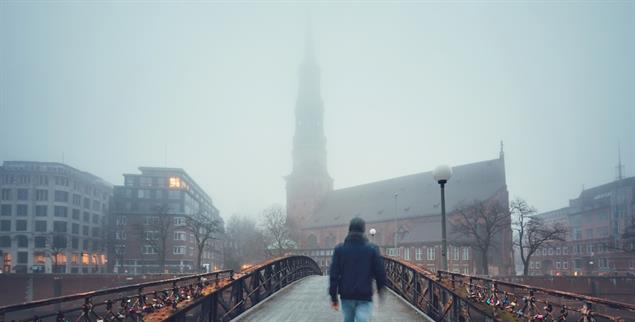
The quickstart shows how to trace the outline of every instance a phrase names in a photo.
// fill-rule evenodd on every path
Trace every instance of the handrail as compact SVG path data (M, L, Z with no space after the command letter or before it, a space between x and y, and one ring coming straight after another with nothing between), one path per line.
M12 311L29 309L36 307L83 299L87 297L93 297L110 294L111 293L123 292L137 289L144 288L170 283L174 283L195 278L203 278L211 276L216 276L227 273L233 274L233 270L221 270L212 272L185 276L181 277L134 284L100 290L96 291L92 291L45 299L0 307L0 314Z
M384 260L384 265L388 279L388 286L401 297L436 321L458 321L483 320L487 319L496 321L500 320L493 312L479 305L468 300L458 292L442 284L436 277L434 273L407 261L396 258L386 256L382 256ZM481 319L474 319L471 315L477 315Z
M5 316L10 313L54 305L71 304L75 301L84 300L84 304L71 305L73 307L63 309L59 308L54 312L49 312L42 316L31 317L29 320L21 319L21 321L38 320L57 315L58 317L66 313L83 310L88 304L93 309L98 306L106 305L110 309L114 303L131 296L122 296L125 292L138 291L135 295L139 297L148 295L152 293L143 293L143 289L159 286L163 286L166 288L159 290L155 290L155 292L160 291L173 290L177 289L176 285L183 281L194 280L196 284L206 279L211 279L216 281L224 276L230 277L234 275L233 270L220 270L217 271L154 281L139 283L94 291L85 292L17 304L0 307L0 321L4 321ZM92 299L102 296L107 296L109 295L113 296L108 298L106 302L93 304ZM183 287L190 287L194 283L182 286Z
M467 275L444 271L437 271L438 279L454 288L457 282L466 286L470 295L477 301L488 298L491 303L493 298L502 305L491 305L500 311L508 311L513 313L518 317L529 317L537 315L552 317L559 314L554 311L554 307L560 307L559 318L566 318L570 313L589 318L602 318L612 321L625 321L625 316L631 319L635 318L635 305L627 303L609 300L585 295L510 282L497 280L492 278ZM582 301L580 308L571 307L570 301ZM542 303L546 306L541 309L535 303ZM500 299L499 294L503 295L503 300ZM515 302L514 306L508 305ZM538 292L542 296L536 296Z

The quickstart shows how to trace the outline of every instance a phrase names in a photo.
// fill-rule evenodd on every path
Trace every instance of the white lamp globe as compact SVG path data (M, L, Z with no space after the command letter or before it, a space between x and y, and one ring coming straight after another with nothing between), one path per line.
M372 228L369 230L370 235L374 236L376 233L376 229Z
M438 165L433 172L434 180L437 182L447 182L450 178L452 175L452 168L448 165Z

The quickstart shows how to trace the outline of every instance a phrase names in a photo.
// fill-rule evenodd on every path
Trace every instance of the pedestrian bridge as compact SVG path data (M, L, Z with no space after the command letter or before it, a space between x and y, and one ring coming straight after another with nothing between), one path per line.
M202 322L231 321L337 321L342 319L341 313L331 310L327 293L328 278L323 275L315 261L305 256L288 256L270 260L237 273L227 270L132 285L60 297L4 307L0 307L0 321L96 321L198 321ZM487 278L443 272L431 273L411 263L384 256L388 290L383 302L373 301L373 321L579 321L635 321L635 306L586 296L510 283Z

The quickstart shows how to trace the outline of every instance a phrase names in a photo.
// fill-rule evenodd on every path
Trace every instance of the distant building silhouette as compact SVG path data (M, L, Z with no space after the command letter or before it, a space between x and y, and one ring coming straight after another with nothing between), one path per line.
M299 252L314 256L325 269L329 264L331 248L345 239L349 220L356 215L366 219L368 229L374 228L378 231L373 240L385 253L412 261L429 269L441 268L440 190L430 171L341 189L333 190L333 180L327 171L326 140L323 124L324 107L320 92L320 71L313 52L312 33L308 30L305 57L300 69L300 81L295 113L295 132L293 142L293 171L286 177L287 213L289 222L299 227ZM446 185L448 214L451 221L455 207L472 202L498 202L506 209L508 204L504 156L501 143L500 158L454 167L454 175ZM497 248L490 251L490 274L514 274L511 226L509 224L497 238ZM467 242L457 240L449 230L449 270L465 273L477 273L474 250ZM393 248L396 240L399 249Z
M619 180L583 190L578 197L569 201L569 206L559 209L539 214L544 219L546 224L560 223L568 227L568 234L565 242L556 242L541 248L532 258L529 266L531 275L594 275L635 274L635 177L623 178L618 177Z
M2 261L2 271L6 273L102 273L106 272L106 244L104 226L107 220L112 193L112 185L93 175L61 163L24 161L5 161L0 168L0 257Z

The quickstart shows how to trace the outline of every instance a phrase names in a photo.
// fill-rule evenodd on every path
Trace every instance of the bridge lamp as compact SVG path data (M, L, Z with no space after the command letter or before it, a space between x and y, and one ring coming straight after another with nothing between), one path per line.
M375 238L376 232L377 232L375 228L371 228L369 231L370 236L371 235L373 242L374 244L375 242Z
M433 173L434 179L440 186L441 193L442 225L442 269L446 272L448 268L447 253L447 246L446 223L445 200L445 185L452 175L452 168L447 165L440 165L435 168Z

